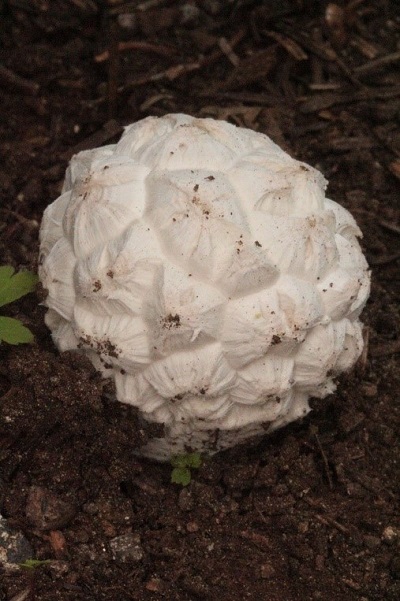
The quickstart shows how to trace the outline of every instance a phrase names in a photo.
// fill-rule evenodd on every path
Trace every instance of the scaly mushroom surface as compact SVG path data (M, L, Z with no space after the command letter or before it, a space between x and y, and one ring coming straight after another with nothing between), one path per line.
M76 154L69 163L62 195L46 209L41 227L40 278L48 292L46 320L58 349L83 351L106 377L114 378L118 400L136 406L144 420L164 425L163 432L137 451L160 461L190 451L212 453L276 429L307 414L310 397L322 398L335 390L335 376L352 368L363 349L360 315L369 295L370 273L357 239L362 234L349 212L325 196L326 181L319 171L290 157L266 136L222 121L174 114L160 118L149 117L127 127L119 143Z

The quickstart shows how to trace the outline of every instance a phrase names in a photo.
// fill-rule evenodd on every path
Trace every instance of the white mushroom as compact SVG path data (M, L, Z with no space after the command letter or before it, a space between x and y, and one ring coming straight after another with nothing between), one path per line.
M118 144L80 153L71 160L61 197L46 209L41 229L40 278L48 292L46 321L60 350L74 349L87 354L104 375L115 379L117 399L136 406L144 420L164 425L164 434L151 440L137 452L162 461L189 450L212 453L273 430L307 414L309 397L324 397L335 389L334 377L352 367L363 349L359 316L369 295L370 273L356 237L362 235L350 213L325 196L326 181L318 171L290 157L264 135L223 122L177 114L160 118L150 117L128 127Z

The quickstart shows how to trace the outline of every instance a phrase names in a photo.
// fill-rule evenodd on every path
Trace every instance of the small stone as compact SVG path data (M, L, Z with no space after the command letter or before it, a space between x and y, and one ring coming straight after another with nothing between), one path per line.
M107 520L102 520L101 523L105 536L109 538L115 537L116 533L117 534L115 526Z
M151 592L155 592L162 593L164 589L164 585L163 581L159 578L151 578L150 580L146 582L145 586L146 590L150 591Z
M185 511L189 511L193 509L194 505L193 495L191 491L187 488L182 488L179 495L178 501L178 505L181 510Z
M0 564L11 566L19 564L33 557L34 553L30 544L23 534L17 531L14 531L7 526L7 521L0 515Z
M128 533L128 534L117 536L109 542L114 559L124 562L134 561L137 562L143 559L144 553L141 543L141 539L138 534Z
M370 549L373 549L381 545L381 539L378 537L370 535L366 535L365 537L364 535L364 542L366 547Z
M383 541L387 544L390 545L394 544L398 540L399 540L400 531L397 529L391 526L387 526L384 530L382 536Z
M69 573L70 565L68 561L57 560L59 561L51 561L48 565L49 570L54 578L63 578Z
M317 571L323 571L325 566L325 559L323 555L319 554L317 554L315 558L315 566Z
M75 507L70 503L65 501L47 489L39 486L32 486L29 491L26 503L26 515L31 524L39 530L56 530L67 526L72 520L75 515L76 511Z
M199 526L196 522L192 521L193 522L188 522L186 526L187 531L193 533L198 531L199 530Z
M369 384L364 384L363 388L362 386L362 391L367 398L372 398L378 395L378 388L376 384L368 383Z
M305 534L309 529L309 523L307 522L299 522L297 526L297 529L300 534Z
M117 20L121 28L126 29L133 31L137 29L137 18L135 14L133 13L122 13L118 15Z
M266 579L268 579L274 576L275 572L275 570L273 566L269 563L265 563L260 566L260 572L261 578Z

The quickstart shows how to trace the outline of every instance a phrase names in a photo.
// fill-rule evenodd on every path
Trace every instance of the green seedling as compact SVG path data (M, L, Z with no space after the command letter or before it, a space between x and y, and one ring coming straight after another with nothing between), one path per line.
M28 271L22 271L15 273L14 267L8 266L0 266L0 307L10 303L33 291L38 280L36 275ZM0 343L3 341L14 345L22 343L27 343L33 341L33 333L27 328L17 319L4 316L0 316Z
M173 468L171 475L171 482L185 486L189 484L191 480L191 469L198 469L201 465L202 462L200 453L189 453L185 454L176 456L171 459L171 464Z
M22 568L30 570L34 570L39 567L43 565L47 564L51 562L51 560L42 560L32 559L28 559L23 562L19 564L18 564L20 568Z

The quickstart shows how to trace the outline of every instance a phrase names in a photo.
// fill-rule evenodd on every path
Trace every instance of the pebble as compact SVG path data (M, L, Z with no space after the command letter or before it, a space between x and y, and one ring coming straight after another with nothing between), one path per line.
M305 534L309 529L309 523L307 522L299 522L297 526L297 529L300 534Z
M178 499L178 505L181 510L185 511L189 511L193 509L194 505L194 501L192 492L187 488L183 488L180 492Z
M199 530L199 526L196 522L192 521L186 524L186 528L188 532L193 533L198 531Z
M124 562L134 561L137 562L142 560L144 556L144 552L141 543L140 535L133 533L123 534L110 540L110 546L114 559Z
M7 522L1 515L0 518L0 564L4 564L6 566L15 566L29 559L32 559L34 554L30 544L23 534L17 531L14 531L8 527Z
M370 535L365 535L364 538L364 543L367 548L372 549L373 549L381 545L381 539L378 537Z
M376 384L368 383L363 385L362 390L362 391L367 398L372 398L378 395L378 388Z
M29 491L26 503L26 515L31 524L39 530L56 530L67 526L72 520L76 513L75 507L70 503L61 499L61 498L44 487L32 486Z
M400 530L391 526L386 526L381 537L386 544L391 545L393 544L400 539L399 534L400 536Z
M146 590L147 590L151 592L156 592L162 594L164 589L164 584L162 580L158 578L151 578L150 580L146 582L145 586Z
M268 579L274 576L275 572L275 570L273 566L269 563L265 563L260 566L260 572L261 578L266 579Z

